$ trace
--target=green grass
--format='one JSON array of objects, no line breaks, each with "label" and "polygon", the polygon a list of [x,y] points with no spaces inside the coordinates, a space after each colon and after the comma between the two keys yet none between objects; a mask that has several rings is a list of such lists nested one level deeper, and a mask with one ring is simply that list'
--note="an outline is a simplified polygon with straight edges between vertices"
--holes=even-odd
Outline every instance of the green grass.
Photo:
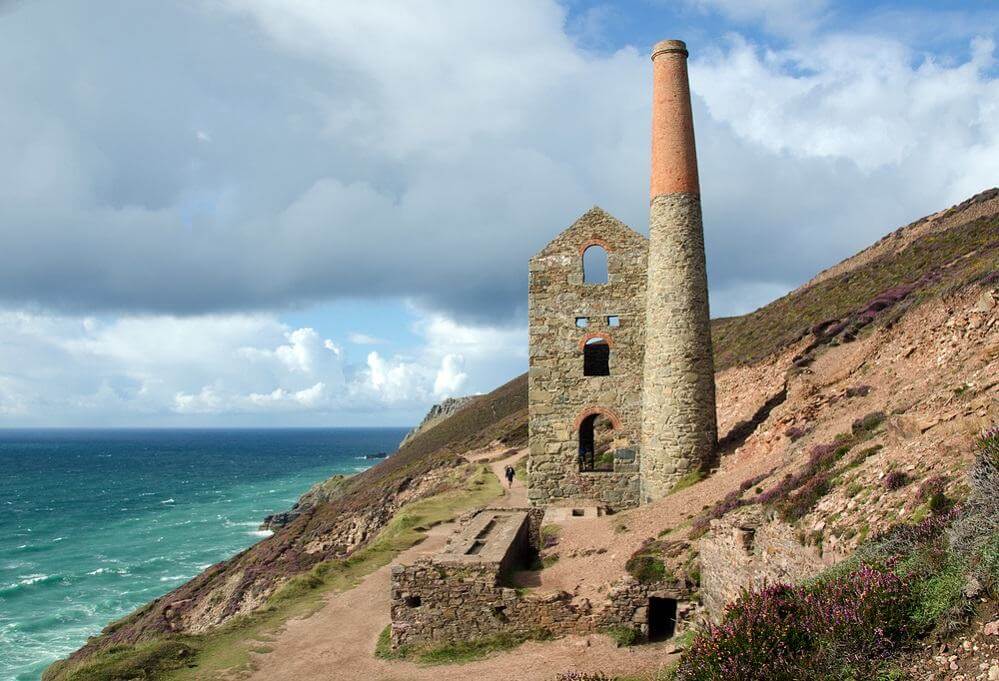
[{"label": "green grass", "polygon": [[527,482],[527,461],[528,457],[526,456],[521,457],[514,466],[515,476],[516,479],[526,484]]},{"label": "green grass", "polygon": [[192,681],[214,677],[224,670],[239,672],[252,670],[250,652],[270,641],[279,628],[290,618],[308,616],[321,606],[326,593],[350,589],[375,570],[389,563],[402,551],[422,541],[428,528],[452,519],[461,512],[484,505],[502,493],[499,482],[486,466],[462,467],[456,470],[457,489],[408,504],[400,510],[370,544],[354,552],[348,559],[321,562],[304,574],[294,577],[273,593],[264,606],[250,614],[239,616],[224,625],[204,634],[182,636],[165,635],[134,645],[108,648],[95,654],[79,665],[64,662],[51,666],[44,676],[46,681],[83,681],[139,679],[162,679],[172,681]]},{"label": "green grass", "polygon": [[662,559],[663,542],[659,540],[648,540],[625,562],[625,570],[633,577],[641,583],[646,584],[675,579]]},{"label": "green grass", "polygon": [[539,629],[528,633],[519,633],[503,632],[488,636],[474,638],[464,641],[451,642],[425,647],[407,648],[401,651],[396,651],[396,655],[428,665],[460,664],[485,658],[492,654],[513,649],[528,640],[550,640],[552,635],[547,630]]},{"label": "green grass", "polygon": [[621,625],[605,627],[602,632],[614,640],[618,647],[626,647],[634,645],[638,642],[640,634],[633,628]]},{"label": "green grass", "polygon": [[556,544],[561,533],[561,527],[556,524],[550,523],[543,525],[540,529],[540,537],[542,547],[554,546]]},{"label": "green grass", "polygon": [[689,472],[685,475],[673,486],[669,492],[670,495],[697,484],[706,477],[706,473],[702,470],[696,469]]}]

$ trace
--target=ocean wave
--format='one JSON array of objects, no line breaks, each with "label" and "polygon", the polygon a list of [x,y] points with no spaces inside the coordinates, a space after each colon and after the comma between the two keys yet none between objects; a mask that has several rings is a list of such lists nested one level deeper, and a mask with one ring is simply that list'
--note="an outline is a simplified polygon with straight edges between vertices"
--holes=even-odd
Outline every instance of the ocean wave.
[{"label": "ocean wave", "polygon": [[38,584],[45,584],[59,579],[59,575],[35,574],[20,576],[19,581],[5,586],[0,587],[0,595],[11,595]]},{"label": "ocean wave", "polygon": [[94,576],[106,574],[125,575],[129,575],[130,573],[126,568],[114,568],[102,567],[86,573],[87,575]]},{"label": "ocean wave", "polygon": [[257,530],[245,533],[249,536],[262,537],[268,537],[273,535],[273,530]]},{"label": "ocean wave", "polygon": [[169,498],[165,500],[163,500],[159,503],[163,504],[172,504],[176,502],[173,498]]},{"label": "ocean wave", "polygon": [[171,575],[165,576],[159,578],[159,582],[166,582],[182,580],[187,579],[189,575]]}]

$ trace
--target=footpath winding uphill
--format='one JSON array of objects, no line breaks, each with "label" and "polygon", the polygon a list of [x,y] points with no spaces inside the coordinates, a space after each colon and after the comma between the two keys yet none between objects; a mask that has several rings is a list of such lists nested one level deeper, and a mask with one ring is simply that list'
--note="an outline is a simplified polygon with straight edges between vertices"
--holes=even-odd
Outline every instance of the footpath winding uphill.
[{"label": "footpath winding uphill", "polygon": [[[380,633],[389,623],[390,566],[385,566],[369,575],[354,589],[329,596],[321,609],[309,617],[290,621],[269,646],[269,652],[254,655],[255,670],[250,678],[259,681],[286,681],[323,678],[383,681],[463,681],[476,678],[491,679],[514,678],[525,681],[549,681],[557,671],[576,670],[622,674],[654,669],[671,660],[669,644],[644,646],[639,648],[619,648],[606,636],[575,636],[548,642],[528,642],[512,651],[501,653],[487,659],[458,665],[422,666],[410,662],[381,660],[373,653]],[[410,562],[441,549],[454,524],[448,523],[432,529],[424,542],[399,555],[399,562]],[[511,489],[506,489],[504,497],[491,505],[517,506],[526,503],[526,491],[522,482],[515,479]],[[525,452],[521,450],[509,457],[490,462],[490,468],[501,480],[505,466],[514,464]],[[476,461],[489,460],[503,450],[492,450],[468,458]]]}]

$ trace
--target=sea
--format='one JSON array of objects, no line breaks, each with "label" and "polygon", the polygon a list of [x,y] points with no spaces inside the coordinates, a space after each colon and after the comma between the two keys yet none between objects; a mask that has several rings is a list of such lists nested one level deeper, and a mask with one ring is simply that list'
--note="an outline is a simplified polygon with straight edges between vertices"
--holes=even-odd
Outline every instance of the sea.
[{"label": "sea", "polygon": [[403,428],[339,429],[155,430],[0,430],[0,680],[36,680],[49,663],[74,651],[107,624],[185,582],[210,565],[230,557],[270,534],[257,528],[267,514],[288,509],[311,485],[336,473],[353,474],[377,463],[365,455],[394,451],[407,430]]}]

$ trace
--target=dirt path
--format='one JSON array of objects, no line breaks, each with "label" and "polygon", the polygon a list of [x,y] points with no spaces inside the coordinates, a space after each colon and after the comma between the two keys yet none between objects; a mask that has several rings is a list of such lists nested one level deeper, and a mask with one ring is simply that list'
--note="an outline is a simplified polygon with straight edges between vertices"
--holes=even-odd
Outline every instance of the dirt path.
[{"label": "dirt path", "polygon": [[[624,674],[653,670],[673,659],[670,643],[618,649],[608,637],[599,635],[573,636],[549,642],[529,642],[513,650],[479,661],[464,664],[428,667],[406,662],[380,660],[373,655],[379,633],[389,624],[390,588],[390,566],[385,566],[367,577],[355,589],[330,596],[320,610],[308,618],[291,620],[269,645],[271,652],[253,656],[256,669],[250,678],[260,681],[309,681],[315,679],[343,681],[465,681],[469,679],[533,681],[552,681],[558,672],[570,670]],[[454,525],[446,524],[432,529],[423,543],[399,555],[399,562],[409,562],[440,549]],[[499,504],[513,506],[527,504],[523,482],[516,480]],[[524,455],[523,451],[490,464],[491,469],[501,477],[504,467]],[[491,458],[483,455],[478,460]]]},{"label": "dirt path", "polygon": [[508,488],[505,476],[505,466],[515,466],[520,459],[527,455],[527,449],[522,449],[509,456],[496,460],[490,460],[497,456],[497,451],[489,451],[465,457],[471,462],[486,461],[494,474],[501,481],[505,494],[503,498],[496,501],[492,505],[496,506],[523,507],[528,505],[526,485],[516,477]]}]

